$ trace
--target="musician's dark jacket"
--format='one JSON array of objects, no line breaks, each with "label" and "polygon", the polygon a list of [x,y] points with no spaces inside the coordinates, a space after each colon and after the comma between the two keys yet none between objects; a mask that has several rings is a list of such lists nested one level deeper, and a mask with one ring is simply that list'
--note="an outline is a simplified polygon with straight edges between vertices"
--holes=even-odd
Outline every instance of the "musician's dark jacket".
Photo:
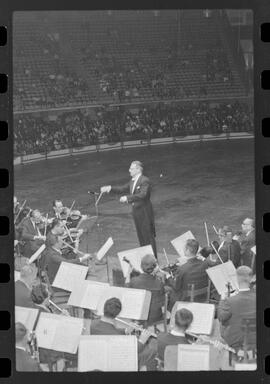
[{"label": "musician's dark jacket", "polygon": [[[232,240],[232,242],[227,242],[225,241],[222,246],[218,251],[219,254],[224,263],[226,262],[230,259],[236,268],[241,265],[241,250],[239,242],[235,240]],[[218,258],[218,263],[221,263],[219,259]]]},{"label": "musician's dark jacket", "polygon": [[218,312],[218,318],[222,325],[221,331],[221,335],[230,347],[237,349],[241,348],[243,343],[243,331],[241,326],[243,318],[247,317],[251,317],[256,318],[256,293],[252,289],[247,291],[241,291],[237,294],[226,299],[221,301],[219,305]]},{"label": "musician's dark jacket", "polygon": [[240,240],[241,252],[242,264],[251,267],[252,260],[253,254],[251,250],[251,248],[255,246],[255,230],[253,230],[246,236],[245,234]]},{"label": "musician's dark jacket", "polygon": [[156,235],[155,231],[154,216],[152,204],[150,200],[151,192],[151,187],[149,179],[146,176],[142,175],[138,178],[135,188],[134,192],[132,194],[133,180],[122,186],[112,186],[111,192],[121,194],[127,194],[128,203],[132,205],[132,213],[140,245],[143,246],[148,245],[152,245],[155,256],[157,256],[156,252],[156,248],[155,237]]},{"label": "musician's dark jacket", "polygon": [[[175,292],[175,301],[184,301],[189,300],[188,293],[187,291],[190,289],[189,284],[194,284],[194,288],[195,290],[204,288],[208,286],[208,276],[206,272],[206,264],[202,261],[195,257],[189,259],[186,263],[179,267],[176,276],[175,282],[173,285]],[[200,302],[206,300],[206,294],[196,296],[196,301]]]},{"label": "musician's dark jacket", "polygon": [[161,280],[154,276],[146,273],[143,273],[138,276],[133,277],[128,285],[131,288],[142,289],[146,290],[151,291],[151,299],[149,311],[149,315],[147,320],[147,324],[150,325],[157,321],[161,320],[163,316],[162,313],[162,306],[164,306],[165,294],[164,285]]},{"label": "musician's dark jacket", "polygon": [[31,356],[29,353],[21,349],[17,348],[16,349],[16,371],[21,371],[36,372],[41,371],[40,367],[37,361],[33,358]]},{"label": "musician's dark jacket", "polygon": [[32,255],[43,243],[41,240],[35,239],[34,241],[34,236],[38,236],[38,231],[36,226],[34,226],[30,218],[31,217],[29,217],[25,219],[21,225],[21,238],[25,243],[23,250],[23,255],[26,257],[30,258]]},{"label": "musician's dark jacket", "polygon": [[67,259],[64,257],[52,247],[47,247],[44,251],[43,255],[42,256],[42,263],[44,266],[48,276],[50,284],[51,283],[52,284],[59,268],[61,263],[62,262],[79,263],[78,259],[74,257],[73,259]]},{"label": "musician's dark jacket", "polygon": [[164,359],[164,355],[166,346],[172,345],[185,344],[189,344],[188,340],[183,336],[179,336],[173,335],[170,333],[166,333],[162,332],[158,334],[157,339],[157,348],[158,358],[163,361]]},{"label": "musician's dark jacket", "polygon": [[19,280],[18,279],[15,283],[15,305],[17,306],[33,308],[35,307],[31,297],[31,290],[27,287],[23,281]]},{"label": "musician's dark jacket", "polygon": [[125,334],[125,330],[123,329],[117,328],[112,324],[108,323],[98,319],[99,320],[93,320],[91,321],[90,330],[90,334],[97,335],[123,335]]}]

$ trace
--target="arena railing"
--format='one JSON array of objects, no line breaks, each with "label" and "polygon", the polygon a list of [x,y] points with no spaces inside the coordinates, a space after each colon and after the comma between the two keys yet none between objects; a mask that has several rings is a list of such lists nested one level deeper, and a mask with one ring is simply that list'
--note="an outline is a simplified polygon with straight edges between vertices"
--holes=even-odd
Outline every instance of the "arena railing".
[{"label": "arena railing", "polygon": [[143,147],[159,145],[188,143],[191,142],[203,142],[224,140],[247,139],[253,139],[255,134],[251,131],[247,132],[243,131],[236,131],[238,132],[215,133],[187,135],[177,135],[170,136],[158,135],[150,136],[146,134],[136,138],[132,137],[125,137],[125,140],[121,140],[116,142],[100,142],[96,144],[81,146],[75,146],[70,148],[48,151],[46,150],[41,153],[18,155],[14,157],[14,165],[21,165],[37,161],[53,159],[61,157],[74,156],[90,153],[106,151],[132,148],[137,147]]}]

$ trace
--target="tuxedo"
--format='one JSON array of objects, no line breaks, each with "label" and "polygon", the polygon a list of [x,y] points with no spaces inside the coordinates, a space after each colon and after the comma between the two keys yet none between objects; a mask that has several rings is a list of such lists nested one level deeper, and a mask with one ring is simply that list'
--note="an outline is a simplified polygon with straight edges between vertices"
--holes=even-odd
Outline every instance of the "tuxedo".
[{"label": "tuxedo", "polygon": [[38,236],[40,233],[36,224],[34,224],[30,218],[26,218],[21,225],[21,238],[25,243],[23,250],[23,255],[28,258],[30,258],[33,254],[43,243],[41,240],[34,239],[34,236]]},{"label": "tuxedo", "polygon": [[230,242],[224,241],[220,248],[219,247],[218,252],[223,262],[228,262],[226,261],[231,260],[235,267],[236,268],[240,266],[241,258],[241,250],[240,245],[237,240],[233,240]]},{"label": "tuxedo", "polygon": [[227,343],[231,347],[238,349],[243,347],[243,338],[242,319],[246,317],[251,317],[256,318],[256,293],[250,289],[246,291],[241,291],[237,294],[226,299],[221,301],[219,305],[218,312],[218,318],[222,325],[221,330],[221,335]]},{"label": "tuxedo", "polygon": [[132,205],[132,214],[140,246],[152,245],[153,250],[156,257],[157,257],[156,243],[155,241],[156,231],[155,233],[154,214],[152,204],[150,199],[151,193],[151,187],[149,179],[145,175],[140,175],[136,181],[130,180],[130,182],[122,186],[115,186],[111,188],[111,192],[121,194],[127,194],[127,199],[128,203]]}]

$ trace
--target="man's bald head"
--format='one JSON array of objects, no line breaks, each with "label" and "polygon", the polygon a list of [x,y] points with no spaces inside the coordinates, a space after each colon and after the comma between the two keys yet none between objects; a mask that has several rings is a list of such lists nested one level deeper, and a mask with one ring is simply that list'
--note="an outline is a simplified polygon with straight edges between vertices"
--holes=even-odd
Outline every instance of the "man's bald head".
[{"label": "man's bald head", "polygon": [[251,218],[247,218],[243,220],[242,225],[242,229],[244,233],[247,233],[251,231],[255,228],[255,220]]},{"label": "man's bald head", "polygon": [[253,275],[252,273],[252,269],[249,267],[244,265],[239,267],[236,270],[237,278],[240,289],[241,288],[249,287]]},{"label": "man's bald head", "polygon": [[37,267],[33,264],[28,264],[23,266],[20,272],[20,278],[21,280],[25,280],[30,285],[33,283],[36,278],[37,274]]}]

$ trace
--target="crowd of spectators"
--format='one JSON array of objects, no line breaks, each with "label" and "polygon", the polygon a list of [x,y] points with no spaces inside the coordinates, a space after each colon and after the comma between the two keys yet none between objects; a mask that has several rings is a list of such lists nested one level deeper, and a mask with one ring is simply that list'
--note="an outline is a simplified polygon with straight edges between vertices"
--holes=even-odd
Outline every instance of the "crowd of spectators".
[{"label": "crowd of spectators", "polygon": [[219,48],[209,49],[206,54],[206,69],[205,80],[212,82],[212,81],[219,82],[232,82],[232,73],[228,59],[226,54],[224,50]]},{"label": "crowd of spectators", "polygon": [[24,114],[15,118],[14,131],[14,155],[22,155],[34,153],[41,153],[68,148],[92,145],[105,142],[110,143],[134,139],[146,140],[150,138],[159,137],[182,136],[207,133],[212,134],[219,134],[228,132],[253,131],[253,117],[250,106],[243,103],[235,102],[233,103],[211,105],[207,103],[191,103],[185,106],[174,103],[168,104],[161,103],[154,107],[144,107],[128,110],[119,107],[109,111],[104,107],[95,111],[95,116],[80,111],[64,112],[52,121],[47,119],[28,114]]}]

